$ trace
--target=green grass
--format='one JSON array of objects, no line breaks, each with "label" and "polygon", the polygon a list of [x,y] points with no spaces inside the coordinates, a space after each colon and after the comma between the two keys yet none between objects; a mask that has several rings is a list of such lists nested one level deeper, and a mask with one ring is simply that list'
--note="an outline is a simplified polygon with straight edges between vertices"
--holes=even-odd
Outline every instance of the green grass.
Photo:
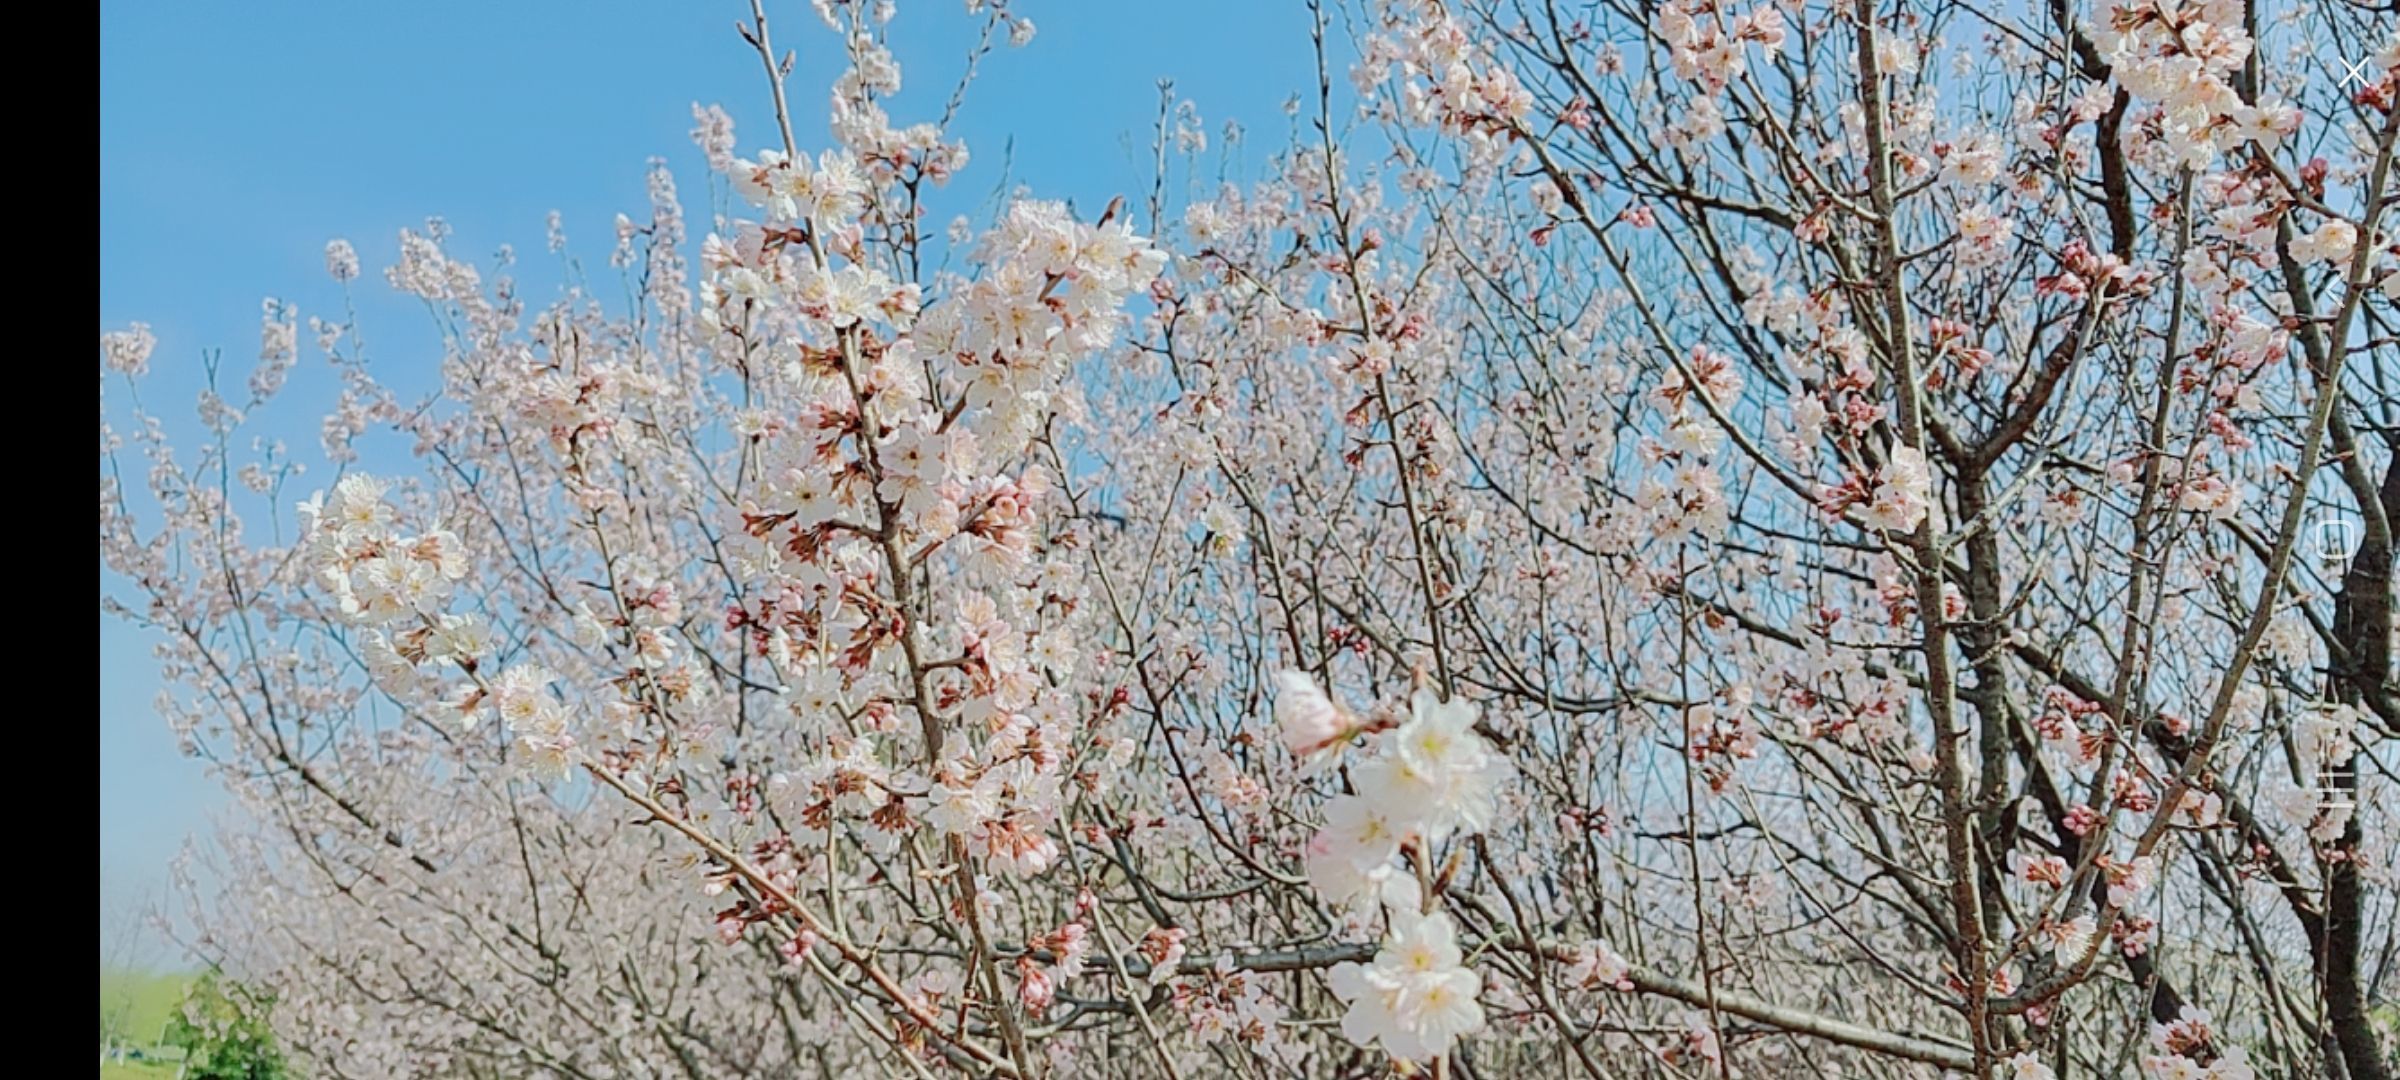
[{"label": "green grass", "polygon": [[100,978],[100,997],[103,1010],[123,1009],[122,1029],[131,1040],[141,1044],[152,1040],[177,1008],[190,978],[186,975],[103,971]]},{"label": "green grass", "polygon": [[99,1080],[168,1080],[175,1075],[175,1066],[170,1063],[134,1063],[122,1064],[104,1063],[99,1066]]},{"label": "green grass", "polygon": [[[191,977],[187,976],[121,971],[102,971],[100,979],[100,997],[103,1014],[116,1016],[116,1027],[126,1042],[151,1052],[153,1042],[178,1007]],[[164,1080],[174,1075],[174,1064],[153,1062],[130,1062],[121,1064],[105,1063],[100,1066],[100,1080]]]}]

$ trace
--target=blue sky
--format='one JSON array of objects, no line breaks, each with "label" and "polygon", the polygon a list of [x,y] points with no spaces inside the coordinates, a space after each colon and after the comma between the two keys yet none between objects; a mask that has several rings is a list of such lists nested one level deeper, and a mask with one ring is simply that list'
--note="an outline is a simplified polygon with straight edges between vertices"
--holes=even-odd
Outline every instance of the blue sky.
[{"label": "blue sky", "polygon": [[[703,167],[688,138],[692,102],[721,103],[735,116],[745,151],[770,144],[771,121],[756,60],[732,32],[737,0],[345,3],[112,1],[101,4],[100,329],[146,320],[160,341],[142,399],[188,439],[203,349],[222,348],[238,379],[256,350],[260,298],[277,295],[308,312],[337,313],[342,295],[322,270],[326,240],[349,237],[367,265],[358,307],[381,371],[430,362],[419,313],[380,284],[400,230],[439,214],[457,230],[453,251],[480,256],[510,242],[530,266],[519,275],[537,304],[551,285],[540,268],[546,213],[561,211],[574,250],[590,268],[604,265],[616,212],[642,213],[644,161],[662,155],[674,167],[697,232],[707,219]],[[1006,176],[1044,197],[1071,199],[1089,214],[1119,192],[1135,201],[1146,190],[1159,78],[1199,106],[1213,142],[1230,119],[1253,133],[1233,168],[1261,160],[1284,139],[1284,100],[1315,85],[1304,5],[1288,0],[1016,0],[1040,29],[1032,45],[987,57],[953,132],[968,142],[974,160],[954,186],[960,211],[974,208]],[[144,633],[103,619],[100,635],[100,862],[102,918],[164,888],[167,860],[221,805],[198,764],[181,758],[151,703],[160,686]],[[898,123],[934,118],[960,71],[975,30],[960,0],[903,0],[894,35],[907,86],[891,112]],[[801,0],[769,3],[778,45],[799,51],[791,93],[802,142],[821,146],[823,92],[835,73],[834,40]],[[270,425],[313,470],[319,405],[305,348],[301,372]]]}]

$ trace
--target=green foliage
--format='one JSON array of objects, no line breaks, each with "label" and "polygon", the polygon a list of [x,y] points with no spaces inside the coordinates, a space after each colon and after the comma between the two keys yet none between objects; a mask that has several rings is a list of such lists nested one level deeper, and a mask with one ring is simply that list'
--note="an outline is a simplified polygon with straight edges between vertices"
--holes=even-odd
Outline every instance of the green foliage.
[{"label": "green foliage", "polygon": [[185,1050],[186,1076],[192,1080],[285,1080],[292,1076],[276,1046],[267,1019],[274,997],[224,980],[214,971],[202,975],[186,992],[180,1012],[170,1021],[165,1043]]}]

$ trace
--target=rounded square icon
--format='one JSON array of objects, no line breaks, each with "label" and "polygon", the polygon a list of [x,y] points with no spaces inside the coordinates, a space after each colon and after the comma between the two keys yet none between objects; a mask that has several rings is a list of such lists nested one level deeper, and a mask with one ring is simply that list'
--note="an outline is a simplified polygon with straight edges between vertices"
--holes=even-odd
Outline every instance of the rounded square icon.
[{"label": "rounded square icon", "polygon": [[2317,520],[2312,531],[2316,553],[2321,560],[2329,562],[2344,562],[2356,553],[2358,543],[2358,532],[2354,523],[2342,518],[2330,517]]}]

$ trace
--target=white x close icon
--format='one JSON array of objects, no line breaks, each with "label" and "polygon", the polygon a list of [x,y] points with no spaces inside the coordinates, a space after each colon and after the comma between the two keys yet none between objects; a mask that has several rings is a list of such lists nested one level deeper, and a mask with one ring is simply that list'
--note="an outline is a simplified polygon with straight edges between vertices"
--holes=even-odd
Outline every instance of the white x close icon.
[{"label": "white x close icon", "polygon": [[2339,85],[2346,87],[2354,83],[2363,88],[2368,84],[2365,75],[2369,63],[2365,60],[2353,62],[2338,55],[2335,59],[2338,65],[2344,68],[2346,72]]}]

